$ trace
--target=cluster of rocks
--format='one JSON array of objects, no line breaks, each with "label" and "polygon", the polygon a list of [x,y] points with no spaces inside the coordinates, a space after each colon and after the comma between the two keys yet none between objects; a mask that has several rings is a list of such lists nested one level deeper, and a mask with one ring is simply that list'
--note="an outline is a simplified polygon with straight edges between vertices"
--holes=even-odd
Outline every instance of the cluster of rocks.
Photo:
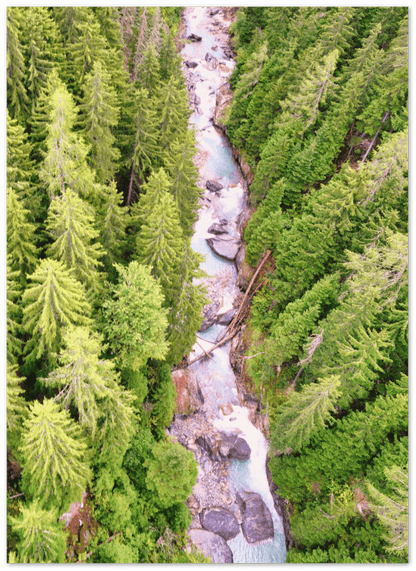
[{"label": "cluster of rocks", "polygon": [[253,544],[272,539],[274,535],[273,522],[271,513],[259,494],[244,490],[234,491],[229,484],[230,479],[229,470],[231,460],[244,461],[250,459],[251,453],[249,445],[238,433],[226,434],[216,430],[202,410],[189,415],[176,415],[169,429],[169,436],[193,452],[199,466],[197,482],[187,503],[193,518],[189,533],[192,543],[198,547],[216,563],[231,563],[233,559],[231,550],[226,542],[242,533],[248,543]]}]

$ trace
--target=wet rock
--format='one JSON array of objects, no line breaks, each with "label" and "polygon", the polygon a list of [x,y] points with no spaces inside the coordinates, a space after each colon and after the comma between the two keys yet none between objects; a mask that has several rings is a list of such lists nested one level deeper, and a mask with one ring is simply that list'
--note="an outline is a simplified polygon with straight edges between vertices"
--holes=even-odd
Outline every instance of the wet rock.
[{"label": "wet rock", "polygon": [[177,396],[176,399],[176,412],[181,414],[197,410],[204,404],[204,398],[194,373],[188,369],[178,369],[172,372],[172,380],[175,386]]},{"label": "wet rock", "polygon": [[221,325],[229,325],[237,312],[237,308],[232,308],[225,313],[221,315],[218,316],[217,323]]},{"label": "wet rock", "polygon": [[216,440],[212,436],[206,435],[202,435],[195,439],[195,443],[199,445],[202,449],[206,451],[210,457],[214,459],[218,459],[218,455],[216,450],[217,446]]},{"label": "wet rock", "polygon": [[237,536],[240,531],[240,527],[236,518],[229,511],[222,507],[215,507],[215,508],[203,510],[200,515],[201,525],[208,531],[210,531],[220,536],[227,541]]},{"label": "wet rock", "polygon": [[195,68],[199,65],[198,64],[197,62],[188,61],[184,61],[185,65],[189,68]]},{"label": "wet rock", "polygon": [[210,305],[209,305],[207,310],[206,311],[204,316],[204,320],[199,330],[201,333],[206,331],[211,327],[217,322],[217,311],[219,307],[219,303],[214,303]]},{"label": "wet rock", "polygon": [[235,259],[235,263],[237,268],[237,272],[241,272],[243,265],[245,259],[246,247],[245,243],[242,243],[240,247],[237,255]]},{"label": "wet rock", "polygon": [[205,59],[208,65],[207,64],[208,69],[212,71],[213,70],[218,66],[218,62],[217,58],[208,52],[209,53],[206,53]]},{"label": "wet rock", "polygon": [[233,563],[233,558],[231,550],[224,539],[218,535],[210,531],[194,529],[189,531],[189,536],[194,545],[200,549],[207,557],[211,557],[213,563]]},{"label": "wet rock", "polygon": [[235,442],[237,440],[238,436],[237,434],[232,435],[222,434],[222,439],[219,446],[219,451],[220,455],[224,458],[227,458],[231,448]]},{"label": "wet rock", "polygon": [[206,183],[206,187],[209,191],[214,192],[218,192],[223,188],[224,188],[222,184],[218,182],[210,180],[209,179]]},{"label": "wet rock", "polygon": [[193,33],[188,36],[187,35],[187,39],[191,41],[192,42],[200,42],[202,39],[203,38]]},{"label": "wet rock", "polygon": [[237,438],[237,439],[230,449],[228,454],[228,458],[230,459],[243,461],[249,459],[251,454],[251,450],[249,446],[245,440],[241,438]]},{"label": "wet rock", "polygon": [[218,14],[219,12],[219,8],[213,8],[210,12],[210,16],[214,16]]},{"label": "wet rock", "polygon": [[227,234],[229,232],[228,231],[224,226],[226,225],[215,223],[209,227],[208,232],[209,233],[217,235],[223,234]]},{"label": "wet rock", "polygon": [[205,240],[214,253],[223,258],[229,261],[233,261],[236,257],[239,250],[241,244],[240,240],[232,239],[226,240],[223,238],[209,238]]},{"label": "wet rock", "polygon": [[252,492],[247,492],[241,491],[237,493],[237,499],[242,515],[242,531],[248,543],[255,543],[273,538],[274,534],[273,522],[271,514],[269,510],[259,494]]},{"label": "wet rock", "polygon": [[232,50],[228,48],[224,48],[223,50],[224,56],[228,58],[229,59],[233,59],[234,56]]}]

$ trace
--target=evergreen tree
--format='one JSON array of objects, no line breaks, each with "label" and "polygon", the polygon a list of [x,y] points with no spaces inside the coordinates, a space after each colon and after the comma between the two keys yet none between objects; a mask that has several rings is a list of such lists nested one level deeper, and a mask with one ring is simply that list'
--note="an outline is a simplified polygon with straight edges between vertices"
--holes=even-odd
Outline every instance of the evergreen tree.
[{"label": "evergreen tree", "polygon": [[7,320],[7,361],[14,365],[17,361],[17,357],[21,354],[22,347],[22,343],[19,337],[21,330],[21,310],[20,305],[15,301],[21,297],[21,291],[16,280],[18,278],[19,272],[10,270],[10,255],[7,258]]},{"label": "evergreen tree", "polygon": [[157,161],[160,153],[157,142],[158,138],[158,133],[157,133],[159,122],[156,111],[149,102],[149,95],[146,90],[141,89],[136,92],[134,99],[136,110],[134,122],[135,126],[134,145],[129,159],[127,163],[131,168],[131,172],[127,200],[127,205],[130,205],[135,195],[134,187],[135,183],[140,189],[151,168]]},{"label": "evergreen tree", "polygon": [[88,462],[88,449],[80,428],[71,418],[67,410],[60,411],[59,406],[50,399],[44,399],[42,404],[36,401],[31,404],[29,417],[24,424],[22,451],[24,459],[24,466],[22,476],[22,486],[28,496],[39,500],[39,507],[54,505],[61,509],[70,503],[79,500],[90,478],[90,472]]},{"label": "evergreen tree", "polygon": [[318,379],[318,382],[308,385],[300,392],[293,392],[290,398],[278,412],[271,439],[273,446],[283,453],[288,448],[298,451],[301,447],[309,442],[312,433],[320,429],[330,417],[335,408],[335,403],[339,394],[340,378],[335,376]]},{"label": "evergreen tree", "polygon": [[193,454],[178,443],[173,443],[169,441],[161,441],[153,447],[151,457],[144,462],[147,468],[146,485],[153,495],[154,502],[162,507],[167,508],[173,505],[186,500],[192,492],[192,489],[196,482],[198,470],[196,461],[194,459]]},{"label": "evergreen tree", "polygon": [[112,179],[117,169],[117,164],[120,158],[120,152],[115,146],[115,138],[113,131],[118,122],[119,114],[118,97],[110,82],[110,76],[105,67],[100,61],[95,61],[91,71],[86,77],[83,86],[84,95],[83,102],[80,107],[81,115],[80,121],[82,125],[85,138],[91,149],[88,163],[95,170],[98,182],[105,183]]},{"label": "evergreen tree", "polygon": [[33,271],[37,263],[37,249],[35,243],[35,237],[36,227],[28,221],[29,211],[24,208],[12,188],[7,188],[7,247],[10,264],[10,270],[18,272],[17,278],[21,286],[25,287],[26,281],[26,276]]},{"label": "evergreen tree", "polygon": [[25,66],[21,39],[22,15],[19,8],[15,7],[8,7],[7,12],[7,105],[13,118],[22,123],[26,118],[29,111],[29,98],[24,84],[25,72]]},{"label": "evergreen tree", "polygon": [[23,295],[23,325],[26,331],[31,334],[31,339],[26,343],[25,350],[27,364],[34,360],[39,359],[43,356],[53,361],[54,357],[59,349],[61,343],[62,327],[72,324],[85,325],[89,323],[90,306],[86,300],[83,287],[73,276],[71,271],[66,268],[62,262],[46,259],[41,260],[34,273],[27,277],[32,283],[27,287]]},{"label": "evergreen tree", "polygon": [[166,310],[162,309],[163,297],[160,286],[151,275],[148,268],[132,261],[126,269],[115,263],[115,267],[119,274],[118,283],[110,289],[111,297],[103,303],[103,319],[102,328],[121,368],[130,368],[138,372],[146,362],[148,358],[163,359],[167,353],[168,347],[165,341],[164,333],[167,325]]},{"label": "evergreen tree", "polygon": [[20,385],[25,379],[18,376],[17,365],[12,365],[7,361],[7,447],[14,450],[18,444],[24,418],[27,417],[28,405],[24,398],[24,392]]},{"label": "evergreen tree", "polygon": [[87,292],[91,290],[98,291],[100,286],[97,268],[100,264],[98,260],[105,254],[99,243],[95,243],[100,233],[94,228],[95,216],[93,208],[86,203],[76,194],[68,188],[62,196],[56,196],[51,202],[48,213],[47,226],[49,233],[55,240],[48,249],[48,255],[52,258],[62,262],[69,270],[73,269],[73,275],[86,286]]},{"label": "evergreen tree", "polygon": [[47,153],[39,174],[41,180],[47,189],[49,195],[52,199],[57,195],[64,195],[67,188],[69,188],[84,198],[94,196],[95,190],[94,177],[92,171],[88,168],[86,160],[89,149],[81,138],[73,132],[76,115],[76,108],[72,97],[62,83],[51,95],[48,131],[46,142]]},{"label": "evergreen tree", "polygon": [[169,177],[172,184],[171,190],[180,216],[180,221],[184,236],[190,236],[193,232],[193,226],[197,219],[198,201],[202,190],[197,185],[198,177],[198,173],[193,161],[196,149],[195,144],[195,136],[193,131],[189,130],[182,141],[179,140],[172,144],[172,155],[164,160]]},{"label": "evergreen tree", "polygon": [[17,563],[33,563],[37,564],[52,563],[64,563],[67,534],[61,523],[57,522],[59,515],[58,510],[44,509],[42,508],[39,501],[35,499],[32,503],[22,506],[20,516],[11,520],[13,531],[19,535],[20,539],[17,550],[18,550]]},{"label": "evergreen tree", "polygon": [[30,156],[32,149],[31,145],[28,141],[28,136],[23,127],[18,124],[16,120],[11,118],[7,109],[7,186],[13,190],[26,208],[30,208],[33,213],[37,211],[36,205],[39,199],[33,195],[34,185],[32,184],[33,166],[33,161],[31,161]]},{"label": "evergreen tree", "polygon": [[172,75],[168,83],[164,84],[160,90],[160,105],[159,109],[160,117],[160,132],[159,143],[162,150],[171,154],[173,144],[175,140],[179,139],[183,140],[186,135],[190,113],[187,93],[185,87],[184,82]]},{"label": "evergreen tree", "polygon": [[172,299],[174,284],[176,280],[184,245],[182,230],[179,223],[178,211],[171,195],[165,192],[154,206],[146,221],[142,225],[137,237],[136,245],[137,251],[137,258],[139,262],[147,265],[151,268],[152,274],[160,283],[165,295],[166,303],[171,303]]},{"label": "evergreen tree", "polygon": [[367,482],[367,486],[370,493],[371,501],[370,505],[375,512],[383,525],[387,530],[387,539],[390,544],[389,551],[395,551],[403,554],[407,556],[408,552],[408,474],[396,466],[389,468],[385,467],[385,473],[386,477],[394,486],[395,491],[390,497],[384,494]]}]

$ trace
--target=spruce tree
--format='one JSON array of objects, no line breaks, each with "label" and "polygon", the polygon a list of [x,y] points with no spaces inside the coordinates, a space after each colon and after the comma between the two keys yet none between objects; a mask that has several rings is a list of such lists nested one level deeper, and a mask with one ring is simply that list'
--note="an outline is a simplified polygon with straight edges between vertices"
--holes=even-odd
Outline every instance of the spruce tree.
[{"label": "spruce tree", "polygon": [[168,82],[161,87],[159,97],[160,103],[159,107],[160,119],[160,132],[159,143],[163,151],[171,153],[173,144],[175,140],[184,138],[186,134],[190,115],[187,92],[183,80],[179,79],[172,75]]},{"label": "spruce tree", "polygon": [[164,160],[166,170],[172,184],[171,190],[180,216],[180,221],[184,236],[191,236],[193,232],[193,226],[197,219],[198,201],[201,194],[201,190],[197,185],[198,177],[198,173],[193,161],[196,149],[194,132],[189,130],[186,134],[183,140],[179,140],[172,144],[171,155]]},{"label": "spruce tree", "polygon": [[76,117],[76,108],[72,97],[63,84],[58,84],[51,96],[48,126],[48,134],[46,140],[46,146],[47,150],[44,162],[40,170],[39,176],[46,188],[51,199],[58,195],[64,195],[67,188],[69,188],[84,198],[93,198],[96,190],[93,172],[89,169],[86,159],[89,149],[84,142],[73,130]]},{"label": "spruce tree", "polygon": [[7,247],[10,264],[10,270],[18,272],[17,280],[23,288],[26,283],[26,276],[33,271],[37,263],[37,251],[35,237],[36,227],[28,221],[29,211],[24,208],[12,188],[7,188]]},{"label": "spruce tree", "polygon": [[92,332],[86,327],[69,326],[65,331],[62,348],[58,359],[60,366],[50,373],[43,381],[48,386],[58,387],[59,392],[53,400],[63,409],[76,408],[79,424],[101,457],[101,461],[120,461],[135,427],[135,413],[133,405],[135,398],[131,392],[124,389],[119,385],[119,376],[115,370],[114,363],[101,357],[104,348],[102,336]]},{"label": "spruce tree", "polygon": [[8,7],[7,12],[7,105],[13,118],[22,123],[26,119],[29,112],[29,98],[24,84],[25,74],[25,66],[21,34],[21,30],[23,22],[23,16],[19,7]]},{"label": "spruce tree", "polygon": [[48,248],[48,256],[65,264],[68,269],[73,271],[75,278],[85,285],[87,292],[91,290],[98,291],[100,287],[98,274],[99,260],[105,253],[97,241],[100,232],[95,229],[95,214],[93,208],[85,202],[71,190],[67,189],[62,196],[56,196],[51,202],[48,213],[47,228],[54,241]]},{"label": "spruce tree", "polygon": [[24,307],[23,312],[23,327],[31,337],[26,344],[25,349],[27,368],[32,361],[45,357],[53,362],[61,344],[62,328],[70,324],[87,325],[89,321],[90,307],[85,298],[85,293],[82,285],[74,277],[71,271],[67,269],[62,262],[46,258],[41,260],[35,271],[28,278],[31,283],[26,289],[22,299]]},{"label": "spruce tree", "polygon": [[12,365],[7,360],[7,445],[11,450],[15,450],[19,444],[20,434],[22,430],[22,426],[23,420],[27,417],[28,405],[24,398],[24,391],[20,384],[26,379],[19,376],[17,365]]},{"label": "spruce tree", "polygon": [[82,431],[75,421],[70,418],[69,411],[65,410],[59,410],[59,406],[50,399],[44,399],[42,405],[35,400],[30,406],[29,418],[24,421],[23,443],[21,449],[24,461],[24,466],[22,476],[22,486],[29,498],[38,499],[40,507],[54,505],[59,509],[66,508],[71,502],[79,501],[90,479],[87,444],[82,435]]},{"label": "spruce tree", "polygon": [[30,158],[32,147],[28,140],[28,136],[25,132],[22,126],[18,124],[16,120],[11,118],[7,109],[7,186],[11,188],[22,202],[26,209],[31,208],[31,217],[33,220],[33,212],[37,212],[38,197],[34,196],[34,186],[32,182],[34,167],[33,161]]},{"label": "spruce tree", "polygon": [[118,167],[120,152],[115,145],[114,129],[117,125],[119,117],[119,103],[117,95],[111,84],[110,76],[102,62],[95,61],[91,71],[86,77],[83,86],[84,98],[79,108],[81,113],[80,121],[82,125],[85,138],[91,149],[88,162],[91,167],[96,172],[98,182],[105,183],[112,179]]},{"label": "spruce tree", "polygon": [[58,521],[59,514],[57,509],[42,509],[40,501],[36,500],[21,507],[21,511],[18,517],[11,518],[12,529],[20,538],[17,548],[17,558],[16,563],[33,563],[37,564],[52,563],[64,563],[67,537],[67,533],[63,528],[63,524]]},{"label": "spruce tree", "polygon": [[126,268],[115,263],[115,267],[119,274],[118,283],[110,288],[110,296],[103,304],[103,316],[102,329],[115,355],[120,368],[130,368],[138,372],[149,358],[164,359],[168,349],[164,333],[167,325],[166,310],[162,309],[163,295],[160,286],[152,276],[148,267],[140,265],[134,260]]},{"label": "spruce tree", "polygon": [[10,256],[8,256],[6,269],[7,273],[7,361],[14,365],[17,361],[18,357],[21,353],[22,347],[22,342],[19,337],[21,330],[21,308],[19,302],[21,295],[21,290],[18,284],[17,279],[19,275],[19,271],[10,271]]}]

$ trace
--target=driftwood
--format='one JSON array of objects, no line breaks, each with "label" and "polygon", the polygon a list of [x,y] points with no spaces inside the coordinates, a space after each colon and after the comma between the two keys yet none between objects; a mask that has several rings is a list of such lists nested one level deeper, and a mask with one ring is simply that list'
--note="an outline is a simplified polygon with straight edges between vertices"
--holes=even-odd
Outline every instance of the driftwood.
[{"label": "driftwood", "polygon": [[[270,250],[268,250],[256,270],[252,278],[241,302],[238,310],[232,321],[223,333],[220,339],[218,339],[216,344],[206,351],[203,349],[204,353],[193,359],[184,366],[187,367],[201,359],[201,358],[208,357],[212,358],[210,354],[219,347],[226,343],[234,337],[238,331],[238,323],[242,316],[242,314],[245,303],[249,297],[250,292],[261,269],[271,254]],[[258,290],[258,286],[251,295],[252,296]]]}]

